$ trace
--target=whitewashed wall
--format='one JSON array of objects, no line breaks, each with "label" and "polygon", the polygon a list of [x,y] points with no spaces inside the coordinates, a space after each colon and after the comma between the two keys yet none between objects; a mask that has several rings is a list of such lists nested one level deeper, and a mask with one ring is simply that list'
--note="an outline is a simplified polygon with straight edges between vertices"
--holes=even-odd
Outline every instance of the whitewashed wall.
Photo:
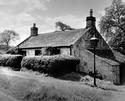
[{"label": "whitewashed wall", "polygon": [[31,50],[26,50],[26,56],[35,56],[35,50],[33,49],[29,49]]},{"label": "whitewashed wall", "polygon": [[[60,48],[60,54],[70,55],[70,48]],[[27,50],[26,51],[26,56],[35,56],[35,49],[29,49]],[[41,55],[45,55],[46,52],[45,51],[46,48],[42,48],[41,51]]]},{"label": "whitewashed wall", "polygon": [[70,55],[70,48],[61,48],[60,51],[61,49],[61,54]]},{"label": "whitewashed wall", "polygon": [[41,55],[45,55],[46,53],[46,48],[41,48]]}]

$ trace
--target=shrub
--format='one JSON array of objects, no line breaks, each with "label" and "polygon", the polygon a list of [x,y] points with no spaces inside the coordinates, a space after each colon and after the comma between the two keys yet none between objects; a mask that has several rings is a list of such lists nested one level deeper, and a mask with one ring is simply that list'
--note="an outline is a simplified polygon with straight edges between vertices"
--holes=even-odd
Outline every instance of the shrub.
[{"label": "shrub", "polygon": [[6,53],[9,54],[18,54],[19,53],[19,49],[15,47],[12,48],[9,49],[9,51],[8,49]]},{"label": "shrub", "polygon": [[23,57],[20,55],[15,55],[3,54],[5,55],[0,55],[0,66],[8,66],[15,70],[19,70],[21,67],[21,61]]},{"label": "shrub", "polygon": [[23,58],[22,62],[21,63],[21,67],[23,68],[32,69],[32,70],[46,73],[54,75],[61,75],[61,74],[69,72],[74,71],[76,70],[76,66],[79,64],[80,60],[75,58],[76,57],[71,56],[61,55],[56,55],[54,56],[41,56],[27,57],[27,56]]}]

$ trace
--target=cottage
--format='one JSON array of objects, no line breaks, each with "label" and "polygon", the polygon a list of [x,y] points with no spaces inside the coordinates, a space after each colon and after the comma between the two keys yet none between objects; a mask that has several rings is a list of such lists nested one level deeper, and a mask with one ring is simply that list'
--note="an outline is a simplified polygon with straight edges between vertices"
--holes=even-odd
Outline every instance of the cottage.
[{"label": "cottage", "polygon": [[[98,32],[96,29],[95,24],[96,19],[91,14],[86,20],[87,23],[86,28],[77,29],[73,30],[63,31],[56,31],[48,33],[38,34],[38,27],[37,29],[36,24],[33,24],[33,27],[31,29],[31,35],[25,40],[18,45],[18,48],[22,51],[24,55],[33,55],[31,56],[38,55],[48,55],[61,54],[65,54],[72,55],[76,53],[75,49],[74,51],[75,46],[82,45],[79,47],[86,49],[91,49],[90,43],[90,39],[95,33],[96,37],[98,37],[100,41],[99,41],[97,49],[102,50],[109,50],[109,46],[107,45],[105,41],[102,37]],[[52,53],[53,49],[56,50],[56,53]],[[47,53],[46,52],[47,50],[51,51]]]},{"label": "cottage", "polygon": [[[90,38],[94,35],[99,38],[99,41],[96,50],[97,71],[97,75],[101,76],[101,78],[106,79],[118,84],[121,82],[120,69],[120,65],[109,45],[106,42],[101,35],[97,30],[95,25],[96,21],[96,19],[97,18],[93,17],[93,13],[91,9],[90,14],[91,15],[86,18],[86,28],[82,28],[73,30],[61,31],[56,31],[48,33],[38,34],[38,29],[35,23],[31,29],[31,35],[25,40],[18,45],[17,46],[23,55],[29,56],[44,55],[55,55],[60,54],[73,55],[76,57],[80,58],[80,64],[78,70],[78,71],[85,72],[90,74],[93,73],[93,49],[91,46],[90,42]],[[123,72],[122,77],[124,77],[124,73]]]}]

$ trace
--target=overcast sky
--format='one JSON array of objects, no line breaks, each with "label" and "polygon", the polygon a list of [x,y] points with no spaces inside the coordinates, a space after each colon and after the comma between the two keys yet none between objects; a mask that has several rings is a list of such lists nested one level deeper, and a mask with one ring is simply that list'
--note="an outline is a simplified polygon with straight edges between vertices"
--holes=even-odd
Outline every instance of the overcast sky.
[{"label": "overcast sky", "polygon": [[24,40],[24,39],[30,35],[30,28],[34,22],[35,22],[39,29],[39,33],[49,32],[54,31],[55,27],[55,25],[54,25],[56,21],[62,21],[67,24],[75,28],[80,28],[85,27],[85,22],[86,18],[89,14],[89,9],[93,9],[94,11],[94,15],[97,19],[97,22],[104,13],[104,8],[105,8],[111,4],[112,0],[0,0],[0,31],[2,31],[6,29],[10,29],[14,30],[18,33],[20,34],[20,41]]}]

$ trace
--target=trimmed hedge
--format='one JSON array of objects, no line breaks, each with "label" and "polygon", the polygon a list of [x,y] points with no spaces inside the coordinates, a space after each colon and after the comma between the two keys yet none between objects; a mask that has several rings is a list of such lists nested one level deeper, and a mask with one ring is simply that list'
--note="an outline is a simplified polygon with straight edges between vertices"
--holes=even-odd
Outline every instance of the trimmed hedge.
[{"label": "trimmed hedge", "polygon": [[15,55],[5,54],[4,55],[0,55],[0,66],[8,66],[15,70],[20,70],[21,68],[21,63],[23,56],[19,55]]},{"label": "trimmed hedge", "polygon": [[27,57],[29,56],[24,57],[21,63],[21,67],[24,68],[30,69],[34,71],[38,71],[42,73],[42,72],[50,74],[54,76],[55,75],[61,75],[61,74],[69,72],[74,71],[76,70],[76,66],[79,64],[80,60],[75,58],[76,57],[64,55],[56,55],[54,56],[41,56]]}]

